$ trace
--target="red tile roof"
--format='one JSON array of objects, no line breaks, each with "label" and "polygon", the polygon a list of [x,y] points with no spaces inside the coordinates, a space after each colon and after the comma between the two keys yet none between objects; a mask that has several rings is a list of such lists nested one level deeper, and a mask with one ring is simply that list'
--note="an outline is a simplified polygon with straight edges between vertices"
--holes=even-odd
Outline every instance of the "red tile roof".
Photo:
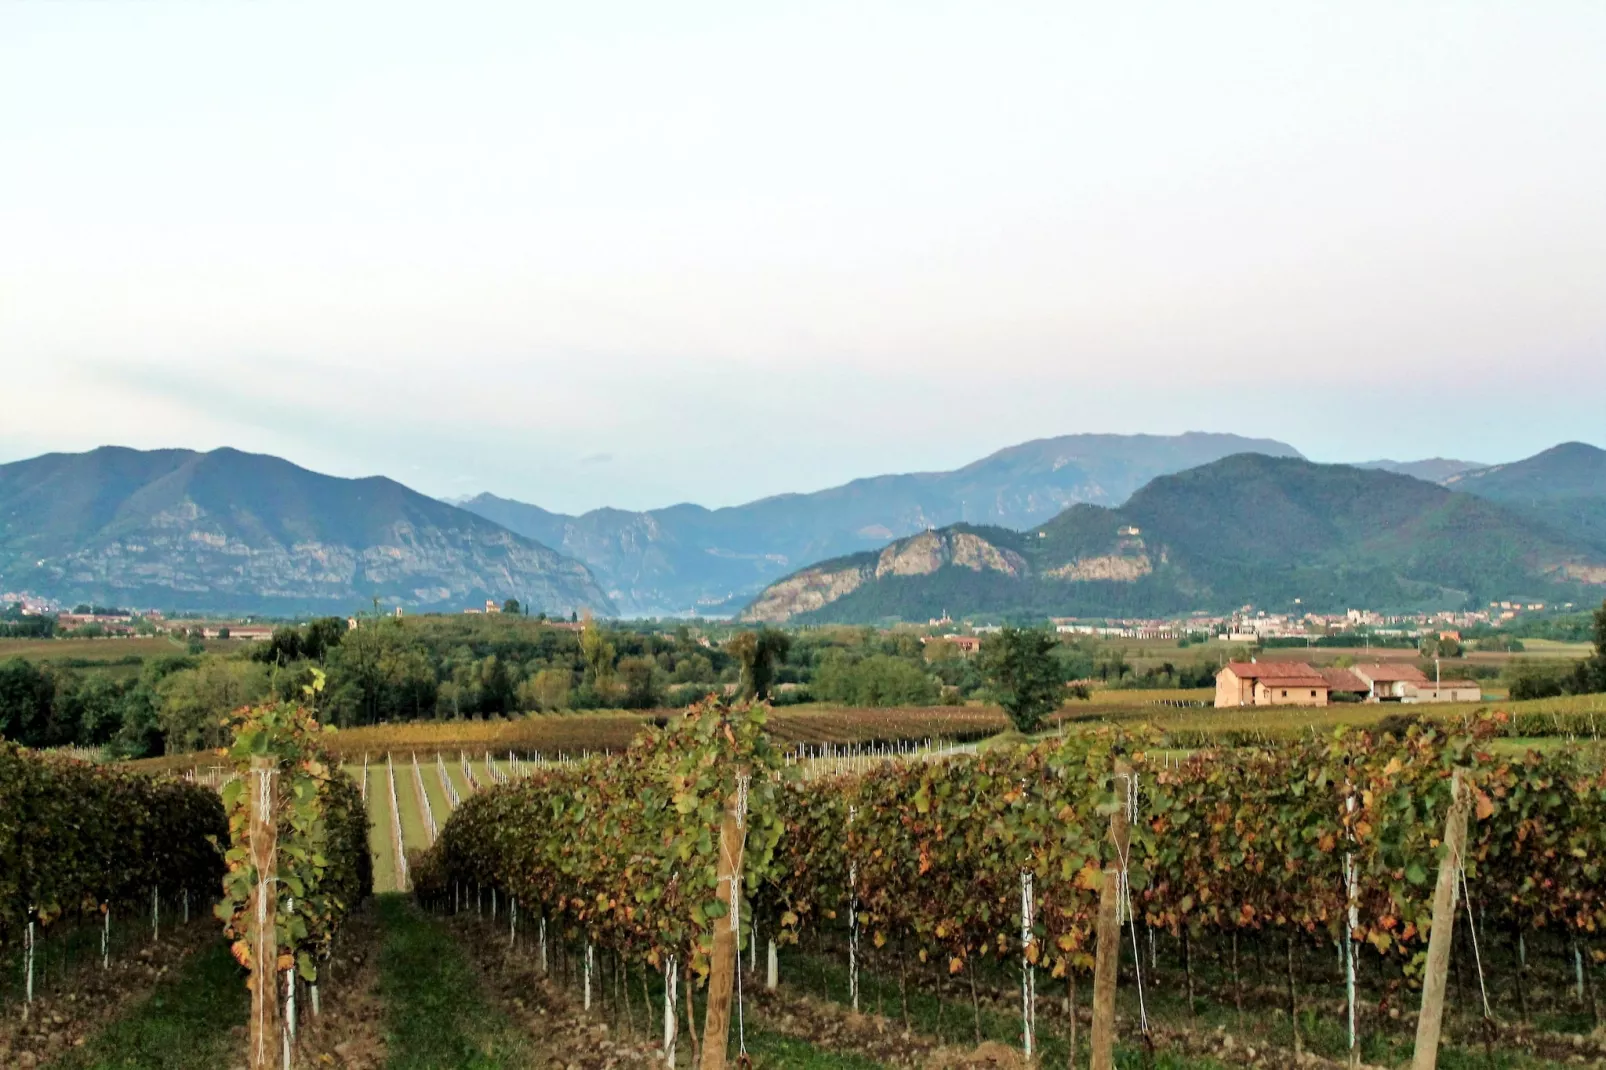
[{"label": "red tile roof", "polygon": [[1332,691],[1358,693],[1364,693],[1370,691],[1370,685],[1347,669],[1337,668],[1324,668],[1319,670],[1320,674],[1327,682]]},{"label": "red tile roof", "polygon": [[1264,662],[1229,662],[1226,668],[1230,670],[1240,679],[1254,679],[1270,685],[1328,686],[1322,675],[1306,663],[1290,661],[1268,661]]},{"label": "red tile roof", "polygon": [[1369,665],[1355,665],[1353,671],[1357,674],[1376,683],[1395,682],[1407,682],[1415,684],[1423,684],[1428,682],[1427,676],[1415,666],[1407,663],[1376,663]]}]

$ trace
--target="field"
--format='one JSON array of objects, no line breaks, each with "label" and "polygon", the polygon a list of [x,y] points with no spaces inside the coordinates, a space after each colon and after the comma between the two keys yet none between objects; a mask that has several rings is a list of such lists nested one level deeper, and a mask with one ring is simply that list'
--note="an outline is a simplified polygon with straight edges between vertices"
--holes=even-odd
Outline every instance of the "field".
[{"label": "field", "polygon": [[[0,659],[20,657],[30,660],[92,664],[118,661],[135,658],[143,659],[186,653],[189,644],[164,636],[132,636],[80,639],[0,639]],[[225,653],[246,649],[246,644],[224,640],[209,639],[202,643],[208,653]]]}]

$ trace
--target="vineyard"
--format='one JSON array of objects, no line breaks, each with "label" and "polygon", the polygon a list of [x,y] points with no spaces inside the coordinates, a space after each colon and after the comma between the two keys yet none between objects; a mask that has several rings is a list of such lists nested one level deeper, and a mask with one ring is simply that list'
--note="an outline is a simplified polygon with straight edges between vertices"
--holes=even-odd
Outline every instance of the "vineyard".
[{"label": "vineyard", "polygon": [[[1289,744],[1168,754],[1148,730],[1099,729],[973,755],[871,763],[853,775],[800,777],[767,740],[763,711],[705,707],[621,754],[545,769],[463,800],[411,871],[420,900],[441,911],[497,909],[546,953],[560,943],[652,975],[684,1004],[709,980],[716,935],[726,928],[755,964],[761,946],[772,984],[779,959],[846,963],[846,998],[859,1007],[863,974],[895,975],[906,1007],[911,987],[969,990],[981,1039],[983,991],[1015,990],[1018,1044],[1029,1048],[1040,1019],[1059,1044],[1085,1044],[1063,1009],[1083,1005],[1094,980],[1101,909],[1116,909],[1122,940],[1121,987],[1136,1011],[1126,1030],[1146,1044],[1159,1034],[1144,1005],[1163,985],[1195,1015],[1217,1006],[1281,1014],[1291,1048],[1339,1020],[1342,1047],[1359,1052],[1406,1041],[1422,984],[1440,884],[1464,904],[1447,930],[1470,1046],[1500,1031],[1484,992],[1514,994],[1523,1019],[1530,947],[1565,959],[1575,976],[1572,1012],[1596,1023],[1594,976],[1606,952],[1597,935],[1606,921],[1606,775],[1575,749],[1515,753],[1490,746],[1508,727],[1496,716],[1446,728],[1414,723],[1397,734],[1342,731]],[[1469,824],[1464,847],[1446,864],[1445,831],[1458,811]],[[743,829],[734,855],[718,848],[732,814]],[[666,1043],[677,1035],[672,998],[666,1004]]]},{"label": "vineyard", "polygon": [[[577,1066],[726,1065],[751,1055],[759,1066],[1048,1065],[1198,1068],[1340,1063],[1402,1066],[1418,1050],[1441,1050],[1443,1067],[1525,1067],[1606,1060],[1595,986],[1606,959],[1606,778],[1591,740],[1589,703],[1434,721],[1396,717],[1372,729],[1240,738],[1234,746],[1177,747],[1176,730],[1137,723],[1066,724],[1040,739],[803,744],[774,731],[768,707],[706,704],[644,729],[628,748],[571,757],[507,750],[342,753],[315,719],[316,680],[304,701],[238,711],[222,766],[190,779],[157,779],[51,755],[0,748],[0,959],[19,984],[0,1004],[33,1009],[33,977],[54,991],[36,1046],[88,968],[120,957],[137,966],[169,951],[153,937],[192,913],[209,936],[178,924],[183,953],[211,965],[207,979],[245,997],[208,1066],[237,1062],[242,1034],[253,1066],[384,1065],[333,1050],[352,1026],[372,1030],[376,917],[357,908],[372,888],[410,891],[422,912],[391,895],[377,909],[386,940],[415,940],[423,950],[383,990],[426,1017],[450,989],[471,1017],[480,985],[500,986],[515,1016],[537,990],[545,1010],[478,1043],[506,1053],[487,1065],[530,1066],[532,1040]],[[205,906],[214,902],[230,951],[221,970],[203,951],[220,943]],[[612,1055],[593,1051],[597,1021],[619,1031]],[[397,1065],[472,1065],[442,1041],[438,1060]],[[402,1031],[425,1048],[445,1024]],[[1541,750],[1512,739],[1515,732],[1553,736]]]},{"label": "vineyard", "polygon": [[[189,954],[206,945],[188,926],[215,913],[234,942],[232,950],[259,1010],[252,1018],[252,1066],[291,1065],[298,996],[305,992],[318,1013],[320,972],[347,917],[372,890],[367,813],[359,787],[320,750],[323,731],[304,707],[283,704],[239,711],[232,726],[234,774],[220,788],[186,780],[157,778],[54,755],[39,755],[0,740],[0,962],[15,964],[21,1022],[27,1024],[48,980],[70,1008],[81,989],[113,1003],[128,998],[113,976],[113,955],[120,978],[151,976],[142,962],[158,952]],[[11,1065],[12,1042],[60,1047],[63,1004],[58,999],[35,1033],[0,1034],[0,1065]],[[179,945],[161,944],[163,924],[181,929]],[[14,1054],[23,1066],[35,1066],[38,1056],[26,1046]],[[149,935],[136,951],[127,936],[131,927]],[[98,936],[98,954],[87,954]]]}]

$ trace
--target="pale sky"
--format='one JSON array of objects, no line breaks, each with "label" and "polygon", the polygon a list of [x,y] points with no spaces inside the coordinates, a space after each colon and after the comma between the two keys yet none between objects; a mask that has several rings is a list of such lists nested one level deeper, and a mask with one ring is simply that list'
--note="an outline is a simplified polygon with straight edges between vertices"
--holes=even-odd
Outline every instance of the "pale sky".
[{"label": "pale sky", "polygon": [[1234,431],[1282,438],[1322,461],[1445,455],[1508,461],[1568,438],[1606,445],[1606,8],[1599,0],[1295,3],[830,3],[400,3],[0,1],[0,462],[106,443],[262,450],[335,475],[386,474],[442,497],[488,490],[562,510],[735,502],[881,472],[949,468],[1027,438],[1075,432]]}]

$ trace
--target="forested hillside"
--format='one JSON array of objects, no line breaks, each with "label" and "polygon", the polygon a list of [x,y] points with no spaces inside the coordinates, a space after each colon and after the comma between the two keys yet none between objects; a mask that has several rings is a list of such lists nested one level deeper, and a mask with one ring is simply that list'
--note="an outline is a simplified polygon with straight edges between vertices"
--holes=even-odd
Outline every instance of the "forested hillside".
[{"label": "forested hillside", "polygon": [[942,614],[1137,616],[1230,610],[1247,603],[1270,609],[1459,607],[1499,598],[1593,601],[1606,583],[1606,553],[1504,506],[1389,472],[1246,454],[1153,480],[1118,510],[1080,504],[1028,532],[957,525],[894,542],[882,550],[823,563],[770,586],[743,614],[744,619],[860,622],[890,619],[920,620]]},{"label": "forested hillside", "polygon": [[709,614],[737,609],[769,582],[805,564],[883,545],[888,540],[959,521],[1021,528],[1050,519],[1073,502],[1117,505],[1152,478],[1243,452],[1296,457],[1299,452],[1282,442],[1223,434],[1189,433],[1180,435],[1068,435],[1015,445],[954,471],[875,476],[817,492],[780,495],[733,507],[713,510],[686,504],[644,512],[604,508],[573,517],[487,494],[465,501],[462,506],[586,562],[626,615]]},{"label": "forested hillside", "polygon": [[1606,451],[1584,443],[1565,443],[1522,461],[1469,471],[1445,479],[1445,486],[1499,502],[1540,520],[1557,531],[1606,552]]},{"label": "forested hillside", "polygon": [[615,610],[583,565],[469,512],[438,502],[387,478],[341,479],[311,472],[279,459],[224,449],[202,454],[183,450],[140,451],[108,447],[83,454],[53,454],[0,467],[0,590],[31,591],[63,601],[259,613],[350,612],[377,597],[387,604],[456,609],[511,597],[553,613]]}]

